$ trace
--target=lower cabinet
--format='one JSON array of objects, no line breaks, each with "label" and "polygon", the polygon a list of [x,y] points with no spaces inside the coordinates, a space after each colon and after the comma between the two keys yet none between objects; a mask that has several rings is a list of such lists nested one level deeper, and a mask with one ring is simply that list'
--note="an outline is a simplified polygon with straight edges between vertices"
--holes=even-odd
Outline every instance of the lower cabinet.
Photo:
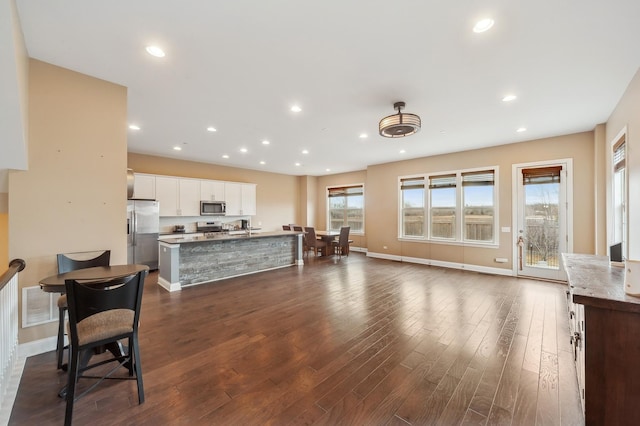
[{"label": "lower cabinet", "polygon": [[624,269],[609,266],[608,257],[576,254],[563,254],[563,259],[568,278],[568,306],[571,334],[569,338],[573,346],[576,369],[585,418],[585,425],[637,425],[640,418],[640,298],[628,295],[624,291]]}]

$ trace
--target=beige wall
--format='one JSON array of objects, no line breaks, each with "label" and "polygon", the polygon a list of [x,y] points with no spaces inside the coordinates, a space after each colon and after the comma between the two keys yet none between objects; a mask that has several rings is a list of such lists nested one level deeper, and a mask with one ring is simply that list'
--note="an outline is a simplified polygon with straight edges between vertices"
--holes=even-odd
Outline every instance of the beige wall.
[{"label": "beige wall", "polygon": [[606,194],[607,158],[605,154],[607,145],[606,138],[606,124],[599,124],[594,130],[594,210],[595,230],[594,235],[595,239],[594,244],[595,250],[595,254],[602,255],[608,255],[606,215],[606,205],[607,207]]},{"label": "beige wall", "polygon": [[[56,254],[62,252],[89,251],[110,248],[112,263],[126,263],[126,141],[127,93],[124,87],[31,59],[29,67],[29,171],[12,171],[9,175],[9,254],[11,258],[24,258],[28,266],[20,275],[20,287],[37,285],[39,279],[56,273]],[[20,329],[20,343],[55,335],[57,322],[45,325]]]},{"label": "beige wall", "polygon": [[257,209],[257,215],[252,217],[252,226],[261,226],[265,230],[274,230],[281,229],[282,224],[298,222],[299,218],[298,200],[299,190],[298,178],[294,176],[231,167],[138,154],[128,153],[128,167],[139,173],[145,173],[185,177],[252,183],[256,183]]},{"label": "beige wall", "polygon": [[[610,159],[610,148],[619,133],[626,128],[627,142],[628,201],[628,217],[629,221],[628,232],[628,241],[629,259],[640,260],[640,126],[640,70],[639,68],[620,101],[612,113],[607,123],[606,130],[606,140],[607,158]],[[607,198],[609,206],[612,200],[611,191],[611,173],[608,167],[607,192]],[[609,207],[608,212],[608,223],[612,225],[611,212]]]},{"label": "beige wall", "polygon": [[352,245],[354,247],[367,248],[367,237],[369,230],[367,226],[368,222],[368,200],[370,187],[368,181],[368,174],[366,170],[360,171],[316,177],[317,189],[316,190],[315,213],[316,221],[312,226],[319,230],[327,230],[327,206],[326,202],[327,196],[327,187],[355,184],[364,184],[365,204],[365,226],[364,235],[350,234],[350,239],[354,241]]},{"label": "beige wall", "polygon": [[[366,172],[365,202],[366,218],[366,246],[369,252],[391,255],[422,258],[508,269],[512,268],[513,247],[515,243],[513,233],[500,233],[499,248],[483,248],[455,245],[398,241],[398,177],[415,174],[495,166],[499,166],[499,227],[512,227],[512,164],[569,158],[573,158],[574,191],[573,195],[574,209],[573,225],[575,230],[574,237],[574,252],[593,253],[595,249],[594,226],[594,179],[593,175],[594,153],[594,132],[587,132],[577,134],[477,150],[371,166],[366,171],[353,175],[337,175],[319,178],[318,215],[324,222],[326,205],[320,193],[327,184],[349,183],[364,181]],[[493,261],[497,257],[509,258],[509,263],[499,265]]]},{"label": "beige wall", "polygon": [[0,193],[0,275],[7,270],[9,261],[8,254],[9,235],[8,222],[8,193]]}]

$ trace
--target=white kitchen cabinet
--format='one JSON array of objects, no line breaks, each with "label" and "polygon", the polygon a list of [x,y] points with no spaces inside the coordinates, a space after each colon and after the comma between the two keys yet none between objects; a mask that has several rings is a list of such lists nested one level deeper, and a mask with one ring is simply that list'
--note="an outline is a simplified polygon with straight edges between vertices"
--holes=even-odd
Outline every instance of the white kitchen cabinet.
[{"label": "white kitchen cabinet", "polygon": [[178,184],[178,205],[179,215],[184,216],[200,216],[200,207],[201,185],[200,180],[196,179],[179,179]]},{"label": "white kitchen cabinet", "polygon": [[166,176],[156,176],[156,199],[159,203],[159,216],[179,216],[178,211],[178,178]]},{"label": "white kitchen cabinet", "polygon": [[205,180],[200,181],[201,186],[201,190],[200,199],[208,201],[226,201],[225,196],[225,182],[221,181]]},{"label": "white kitchen cabinet", "polygon": [[160,205],[160,216],[199,216],[200,186],[200,181],[196,179],[181,178],[165,176],[156,176],[156,198]]},{"label": "white kitchen cabinet", "polygon": [[141,174],[135,173],[134,176],[134,189],[132,198],[137,199],[143,199],[156,200],[156,176],[154,175]]},{"label": "white kitchen cabinet", "polygon": [[225,185],[226,216],[247,216],[256,214],[256,184],[250,184],[226,182]]},{"label": "white kitchen cabinet", "polygon": [[256,207],[256,184],[242,184],[242,202],[241,215],[256,215],[257,208]]}]

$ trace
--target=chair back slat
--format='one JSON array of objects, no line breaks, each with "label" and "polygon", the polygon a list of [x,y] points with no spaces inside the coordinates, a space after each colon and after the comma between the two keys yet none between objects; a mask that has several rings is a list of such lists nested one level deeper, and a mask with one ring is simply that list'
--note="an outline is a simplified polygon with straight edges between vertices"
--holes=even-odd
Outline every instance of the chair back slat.
[{"label": "chair back slat", "polygon": [[109,266],[110,262],[110,250],[104,250],[103,253],[95,257],[88,259],[77,259],[73,258],[73,254],[79,256],[86,253],[78,253],[58,254],[57,259],[58,273],[60,274],[80,269],[99,266]]}]

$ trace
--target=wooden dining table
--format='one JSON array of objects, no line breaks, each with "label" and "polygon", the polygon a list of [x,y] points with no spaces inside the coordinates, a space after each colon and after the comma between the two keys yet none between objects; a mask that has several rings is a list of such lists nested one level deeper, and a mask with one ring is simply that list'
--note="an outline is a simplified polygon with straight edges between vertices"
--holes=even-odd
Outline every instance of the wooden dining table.
[{"label": "wooden dining table", "polygon": [[340,231],[334,231],[329,230],[325,231],[316,231],[316,237],[326,242],[326,250],[323,254],[323,255],[327,256],[330,252],[330,248],[332,247],[332,244],[336,237],[340,235]]},{"label": "wooden dining table", "polygon": [[86,281],[93,281],[108,280],[130,276],[144,270],[149,270],[148,265],[134,264],[126,264],[122,265],[101,266],[75,270],[60,274],[54,275],[41,279],[39,282],[41,289],[46,292],[57,293],[66,293],[65,281],[70,279]]}]

